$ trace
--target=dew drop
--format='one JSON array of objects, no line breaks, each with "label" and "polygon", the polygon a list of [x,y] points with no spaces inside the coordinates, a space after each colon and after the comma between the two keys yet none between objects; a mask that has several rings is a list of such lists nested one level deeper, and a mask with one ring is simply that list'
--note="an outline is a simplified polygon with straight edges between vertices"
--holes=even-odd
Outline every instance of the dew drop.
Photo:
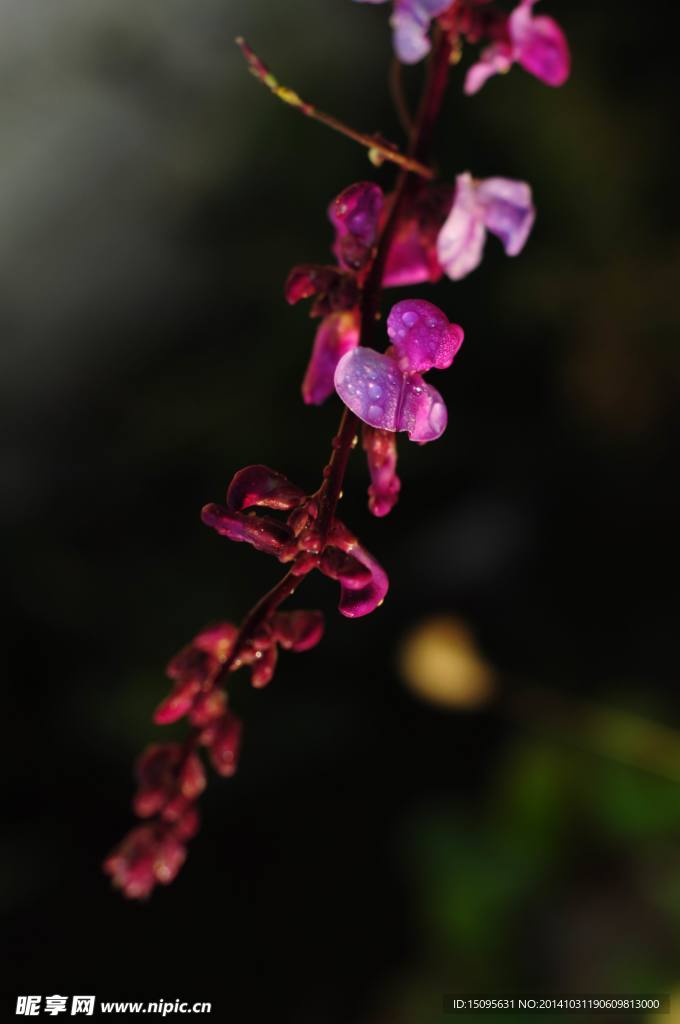
[{"label": "dew drop", "polygon": [[446,409],[442,402],[435,402],[431,410],[429,419],[433,429],[440,431],[444,428],[446,421]]},{"label": "dew drop", "polygon": [[383,411],[379,406],[374,404],[369,406],[368,412],[368,416],[369,420],[380,420],[383,415]]},{"label": "dew drop", "polygon": [[402,316],[402,322],[408,327],[413,327],[417,323],[419,318],[418,314],[412,311],[405,311]]}]

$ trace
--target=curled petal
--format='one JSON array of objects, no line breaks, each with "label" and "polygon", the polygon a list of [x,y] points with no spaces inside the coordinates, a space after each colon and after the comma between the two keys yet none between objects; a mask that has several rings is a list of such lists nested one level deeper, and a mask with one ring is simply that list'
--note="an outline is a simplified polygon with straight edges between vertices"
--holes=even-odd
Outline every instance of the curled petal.
[{"label": "curled petal", "polygon": [[458,175],[454,204],[438,236],[437,247],[438,258],[447,276],[453,280],[458,280],[464,277],[478,266],[481,261],[486,234],[482,214],[477,202],[473,179],[469,173]]},{"label": "curled petal", "polygon": [[525,182],[498,177],[492,177],[479,182],[477,186],[477,201],[483,213],[485,227],[500,239],[508,256],[517,255],[525,245],[535,219],[535,209],[533,205],[531,187]]},{"label": "curled petal", "polygon": [[364,424],[362,432],[362,445],[366,453],[371,480],[369,488],[369,509],[374,516],[381,517],[387,515],[396,504],[401,486],[401,482],[396,472],[397,454],[396,433],[374,428]]},{"label": "curled petal", "polygon": [[329,218],[335,227],[336,237],[333,251],[342,266],[349,270],[359,270],[364,266],[376,241],[379,221],[384,199],[382,191],[379,186],[372,182],[361,182],[352,185],[345,189],[333,200],[328,209]]},{"label": "curled petal", "polygon": [[403,373],[424,372],[434,367],[444,369],[450,366],[463,341],[464,331],[459,325],[451,324],[443,312],[435,305],[425,300],[417,299],[406,299],[393,306],[387,318],[387,332],[394,347],[396,360]]},{"label": "curled petal", "polygon": [[357,309],[349,312],[339,312],[333,313],[323,319],[316,333],[312,353],[302,385],[302,392],[305,403],[320,405],[334,392],[333,379],[336,366],[341,356],[357,346],[359,341],[359,317]]},{"label": "curled petal", "polygon": [[297,507],[305,498],[304,492],[281,474],[263,465],[251,465],[237,472],[230,483],[227,493],[227,504],[230,509],[240,511],[255,506],[265,507],[280,510],[287,510]]},{"label": "curled petal", "polygon": [[437,439],[445,431],[447,420],[446,406],[441,395],[418,374],[405,375],[390,356],[381,354],[367,348],[359,348],[346,354],[339,362],[335,376],[336,391],[347,406],[364,422],[371,426],[390,431],[406,431],[412,441],[424,442]]},{"label": "curled petal", "polygon": [[203,522],[214,529],[219,534],[232,540],[249,543],[258,550],[278,557],[284,553],[284,546],[292,537],[291,531],[286,525],[268,517],[251,515],[231,511],[219,505],[212,503],[204,506],[201,515]]},{"label": "curled petal", "polygon": [[350,533],[344,525],[336,521],[332,533],[332,541],[354,559],[361,563],[369,574],[369,580],[362,583],[356,576],[340,578],[341,594],[339,609],[342,614],[351,618],[365,616],[382,604],[389,587],[388,577],[380,565]]},{"label": "curled petal", "polygon": [[537,0],[523,0],[508,17],[508,28],[513,47],[515,58],[522,67],[546,84],[556,87],[561,86],[568,78],[570,71],[570,54],[565,35],[559,25],[549,16],[533,16],[532,9]]},{"label": "curled petal", "polygon": [[297,610],[299,611],[277,613],[272,617],[271,629],[273,637],[284,649],[301,652],[311,649],[320,641],[324,630],[324,621],[323,614],[319,611],[313,611]]},{"label": "curled petal", "polygon": [[371,579],[371,572],[360,560],[338,547],[329,546],[324,551],[319,564],[320,571],[330,578],[340,581],[348,582],[354,587],[361,587],[369,583]]}]

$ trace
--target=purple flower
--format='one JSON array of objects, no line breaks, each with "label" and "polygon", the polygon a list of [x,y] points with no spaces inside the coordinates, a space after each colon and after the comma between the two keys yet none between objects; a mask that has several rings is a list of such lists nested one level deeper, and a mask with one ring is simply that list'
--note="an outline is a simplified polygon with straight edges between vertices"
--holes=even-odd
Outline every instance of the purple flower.
[{"label": "purple flower", "polygon": [[508,256],[518,255],[526,242],[535,218],[531,189],[527,183],[499,177],[476,180],[467,172],[458,176],[454,203],[438,237],[437,248],[438,258],[447,276],[458,281],[476,268],[481,260],[487,230],[499,237]]},{"label": "purple flower", "polygon": [[463,89],[467,95],[475,94],[491,76],[507,72],[515,61],[546,84],[557,87],[563,85],[570,73],[570,54],[566,39],[560,26],[549,16],[533,16],[533,7],[537,0],[522,0],[507,19],[504,37],[496,40],[481,53],[480,60],[469,68]]},{"label": "purple flower", "polygon": [[305,403],[318,405],[323,403],[333,392],[334,388],[333,380],[336,367],[339,360],[344,354],[357,346],[359,342],[359,317],[357,309],[347,312],[332,313],[322,320],[316,333],[312,353],[302,385],[302,393]]},{"label": "purple flower", "polygon": [[446,427],[447,413],[444,401],[437,390],[425,382],[421,374],[433,367],[443,369],[450,365],[463,340],[462,328],[449,322],[439,308],[424,300],[404,300],[394,306],[388,318],[388,333],[394,345],[384,356],[372,349],[361,347],[347,353],[338,364],[335,375],[335,388],[342,400],[365,424],[382,430],[407,432],[411,440],[425,442],[439,438]]},{"label": "purple flower", "polygon": [[[451,0],[394,0],[393,14],[389,22],[392,26],[395,52],[402,63],[411,64],[419,62],[432,49],[428,34],[432,19],[441,14],[451,5]],[[382,3],[386,0],[357,0],[357,2],[372,3]]]}]

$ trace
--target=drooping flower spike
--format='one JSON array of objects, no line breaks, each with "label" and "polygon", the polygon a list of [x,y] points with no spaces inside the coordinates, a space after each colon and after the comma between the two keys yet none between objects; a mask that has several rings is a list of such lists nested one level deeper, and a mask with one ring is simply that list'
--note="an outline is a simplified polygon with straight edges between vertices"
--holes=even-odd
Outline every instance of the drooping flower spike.
[{"label": "drooping flower spike", "polygon": [[476,181],[468,172],[458,176],[454,203],[438,236],[437,257],[448,278],[459,280],[476,268],[481,261],[487,230],[499,237],[508,256],[517,255],[525,245],[535,219],[531,188],[527,183],[499,177]]},{"label": "drooping flower spike", "polygon": [[[394,0],[391,20],[397,54],[404,63],[417,63],[431,48],[430,34],[435,18],[437,44],[419,109],[407,154],[380,138],[356,132],[279,83],[243,40],[238,41],[252,72],[278,97],[297,110],[368,147],[373,163],[389,160],[403,169],[394,193],[388,196],[373,182],[358,182],[343,190],[328,207],[336,265],[304,264],[292,269],[284,294],[289,304],[311,299],[311,316],[321,318],[302,388],[305,403],[320,404],[335,390],[345,404],[362,422],[361,436],[370,474],[369,509],[376,517],[388,514],[396,503],[402,485],[397,474],[397,433],[404,430],[412,441],[424,443],[440,436],[447,425],[447,410],[441,394],[422,378],[429,370],[449,367],[464,340],[462,329],[426,300],[410,299],[395,304],[387,319],[388,348],[382,353],[367,347],[381,288],[439,281],[444,273],[456,281],[479,264],[487,230],[499,236],[509,256],[521,251],[535,218],[529,185],[503,178],[476,180],[469,174],[459,175],[455,186],[432,184],[435,172],[426,161],[427,136],[440,110],[449,58],[459,56],[460,41],[488,44],[466,79],[466,92],[476,92],[491,74],[508,69],[514,61],[551,85],[562,84],[569,71],[569,54],[562,32],[550,17],[533,17],[534,0],[522,0],[509,16],[487,0]],[[246,667],[253,687],[262,688],[272,681],[281,651],[304,652],[317,645],[324,631],[324,616],[317,610],[280,611],[308,574],[317,570],[340,585],[339,612],[350,618],[365,616],[381,606],[390,585],[385,571],[337,515],[348,458],[356,440],[356,420],[344,413],[318,490],[310,495],[279,472],[262,465],[250,465],[233,475],[224,505],[208,504],[202,511],[203,521],[224,537],[250,545],[287,565],[283,577],[256,603],[238,628],[229,621],[207,626],[169,662],[166,671],[173,689],[155,710],[154,721],[161,727],[186,718],[190,729],[184,741],[150,745],[138,762],[134,812],[142,821],[110,855],[103,869],[129,898],[145,899],[157,885],[172,882],[185,860],[187,843],[199,828],[197,803],[206,785],[206,765],[225,777],[235,774],[239,758],[243,725],[231,707],[227,683],[230,674]]]},{"label": "drooping flower spike", "polygon": [[463,341],[464,334],[461,327],[451,323],[437,307],[423,299],[398,302],[388,315],[387,332],[393,346],[383,355],[370,348],[358,348],[344,355],[338,364],[335,375],[335,387],[343,402],[365,423],[372,427],[390,431],[406,431],[411,440],[424,443],[438,438],[446,428],[447,412],[443,398],[435,388],[425,382],[421,374],[434,367],[441,369],[450,366]]}]

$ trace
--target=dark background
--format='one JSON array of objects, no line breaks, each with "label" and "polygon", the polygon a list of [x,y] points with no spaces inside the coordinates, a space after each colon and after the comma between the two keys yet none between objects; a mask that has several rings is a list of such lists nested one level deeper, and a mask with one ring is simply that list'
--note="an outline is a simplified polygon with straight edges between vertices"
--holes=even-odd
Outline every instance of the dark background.
[{"label": "dark background", "polygon": [[[574,72],[566,88],[552,91],[518,69],[466,100],[456,73],[439,128],[435,154],[445,180],[463,170],[528,179],[540,213],[523,256],[509,261],[492,238],[482,267],[461,283],[420,290],[466,328],[466,343],[453,369],[435,380],[449,404],[449,428],[437,445],[400,445],[404,496],[388,520],[372,520],[365,507],[366,469],[357,455],[350,468],[342,514],[388,570],[392,588],[384,607],[364,620],[349,622],[335,613],[336,587],[323,579],[306,584],[299,601],[327,612],[327,637],[310,654],[285,656],[269,689],[235,694],[247,726],[241,770],[231,782],[213,778],[203,800],[204,824],[177,881],[140,906],[111,891],[99,863],[131,823],[132,759],[154,737],[149,715],[166,691],[163,664],[204,622],[241,615],[278,577],[275,562],[202,528],[197,514],[245,464],[264,461],[313,491],[340,411],[334,398],[319,410],[303,407],[298,392],[314,329],[305,309],[285,306],[281,285],[293,263],[328,259],[327,202],[347,184],[371,176],[389,189],[393,172],[373,169],[360,148],[282,107],[249,77],[231,39],[242,31],[287,84],[358,127],[402,140],[389,102],[387,10],[335,0],[272,4],[264,0],[64,1],[5,0],[0,9],[0,288],[3,532],[8,541],[5,724],[7,836],[0,858],[8,994],[94,993],[100,998],[207,999],[221,1019],[326,1024],[435,1024],[444,991],[680,991],[680,759],[674,554],[678,516],[676,419],[672,405],[679,378],[680,258],[675,140],[677,42],[650,5],[546,3],[571,39]],[[412,629],[433,616],[452,615],[477,637],[478,656],[497,676],[496,696],[474,711],[427,702],[400,666],[399,647]]]}]

